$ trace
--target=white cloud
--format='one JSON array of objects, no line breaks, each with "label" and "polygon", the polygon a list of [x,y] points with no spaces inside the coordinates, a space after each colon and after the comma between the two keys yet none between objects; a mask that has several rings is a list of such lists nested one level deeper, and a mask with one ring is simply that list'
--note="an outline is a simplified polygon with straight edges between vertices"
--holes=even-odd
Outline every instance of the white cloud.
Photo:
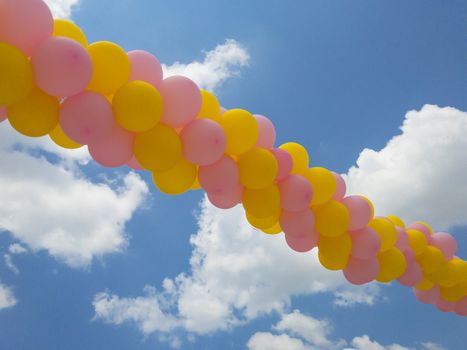
[{"label": "white cloud", "polygon": [[55,19],[56,18],[69,18],[74,7],[75,7],[79,4],[80,0],[44,0],[44,1],[49,7]]},{"label": "white cloud", "polygon": [[232,39],[227,39],[224,44],[218,45],[215,49],[205,53],[205,57],[203,62],[196,61],[186,64],[176,62],[169,66],[163,64],[164,74],[165,77],[176,75],[183,75],[193,80],[202,88],[212,91],[222,84],[226,80],[238,74],[238,68],[247,66],[250,58],[248,51],[239,43]]},{"label": "white cloud", "polygon": [[291,337],[285,334],[278,335],[274,335],[270,333],[266,332],[257,332],[248,340],[247,346],[249,350],[313,350],[310,346],[305,345],[303,341],[299,339]]},{"label": "white cloud", "polygon": [[17,304],[17,301],[12,291],[9,287],[5,286],[2,284],[0,284],[0,310],[13,307]]},{"label": "white cloud", "polygon": [[366,335],[359,337],[355,337],[352,341],[352,348],[347,348],[344,350],[409,350],[412,348],[408,348],[397,344],[390,345],[388,346],[384,346],[375,341],[371,340],[368,335]]},{"label": "white cloud", "polygon": [[7,268],[15,274],[19,274],[19,270],[15,264],[14,263],[10,254],[4,254],[4,261]]},{"label": "white cloud", "polygon": [[[82,151],[65,153],[45,138],[31,139],[16,135],[7,122],[0,124],[0,196],[6,205],[0,207],[0,231],[9,231],[14,238],[34,251],[45,250],[51,255],[74,267],[81,267],[89,265],[93,258],[100,257],[106,254],[120,252],[126,245],[128,239],[124,231],[125,225],[145,198],[148,192],[145,182],[136,174],[130,173],[120,179],[113,179],[113,183],[95,183],[84,177],[79,170],[79,162],[86,162],[89,156]],[[44,156],[44,152],[53,158],[53,162]]]},{"label": "white cloud", "polygon": [[379,151],[368,149],[362,151],[354,167],[348,171],[347,180],[350,192],[366,195],[374,202],[377,212],[384,215],[396,214],[410,222],[419,220],[428,221],[438,230],[457,225],[467,225],[467,200],[467,183],[464,178],[467,173],[467,113],[450,107],[442,108],[428,104],[419,111],[409,111],[401,128],[402,133],[389,141],[385,148]]},{"label": "white cloud", "polygon": [[26,251],[28,250],[21,245],[17,243],[16,243],[9,245],[8,251],[12,254],[20,254],[28,252]]},{"label": "white cloud", "polygon": [[374,305],[378,301],[382,300],[379,294],[379,284],[374,283],[361,286],[349,286],[345,289],[337,291],[333,294],[335,295],[334,304],[341,307],[350,307],[359,304]]},{"label": "white cloud", "polygon": [[422,349],[427,350],[447,350],[445,347],[439,344],[431,342],[423,342],[422,344],[421,342]]}]

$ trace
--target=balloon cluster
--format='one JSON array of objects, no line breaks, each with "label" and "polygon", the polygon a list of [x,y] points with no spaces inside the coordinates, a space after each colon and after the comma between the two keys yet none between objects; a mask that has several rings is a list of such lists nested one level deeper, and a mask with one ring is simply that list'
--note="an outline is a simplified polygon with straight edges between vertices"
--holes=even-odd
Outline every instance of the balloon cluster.
[{"label": "balloon cluster", "polygon": [[212,204],[219,208],[227,209],[242,203],[250,225],[268,234],[284,233],[286,243],[295,251],[306,252],[318,246],[319,262],[329,270],[341,270],[350,283],[361,285],[375,280],[385,284],[396,279],[405,286],[412,287],[417,298],[424,303],[434,304],[441,311],[467,316],[467,262],[455,256],[457,245],[449,233],[434,233],[426,223],[418,222],[407,226],[396,216],[375,217],[372,203],[363,196],[345,196],[346,186],[342,176],[320,167],[309,167],[309,158],[306,149],[297,143],[287,143],[275,148],[275,127],[268,118],[240,109],[224,110],[212,93],[200,90],[194,82],[182,76],[163,78],[162,68],[156,57],[145,51],[127,52],[112,42],[97,42],[89,45],[81,29],[69,21],[53,19],[48,7],[40,0],[2,0],[0,4],[0,107],[0,121],[7,118],[13,127],[22,134],[33,137],[48,135],[59,146],[71,149],[86,145],[95,162],[107,167],[129,166],[138,170],[149,170],[158,189],[167,194],[176,195],[203,187]]}]

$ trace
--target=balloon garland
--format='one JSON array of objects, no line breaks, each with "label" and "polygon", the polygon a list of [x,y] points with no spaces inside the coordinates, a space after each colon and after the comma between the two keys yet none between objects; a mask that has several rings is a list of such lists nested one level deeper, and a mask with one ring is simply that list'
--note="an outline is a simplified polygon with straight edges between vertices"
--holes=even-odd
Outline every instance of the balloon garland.
[{"label": "balloon garland", "polygon": [[149,170],[158,189],[166,194],[178,195],[190,190],[204,189],[210,202],[218,208],[227,209],[242,203],[250,225],[268,234],[284,233],[286,244],[295,251],[306,252],[318,246],[319,262],[329,270],[341,270],[350,283],[360,285],[375,280],[385,284],[394,280],[413,289],[415,295],[422,303],[433,304],[441,311],[467,316],[467,262],[455,256],[457,243],[449,233],[435,232],[423,221],[407,225],[396,216],[375,217],[372,203],[363,196],[345,196],[346,186],[343,177],[324,168],[310,167],[307,149],[296,143],[287,143],[275,148],[275,127],[268,118],[240,109],[224,110],[212,93],[200,90],[191,79],[179,76],[164,78],[161,65],[155,56],[145,51],[127,52],[112,42],[97,42],[89,45],[81,29],[69,21],[53,20],[50,10],[42,0],[0,0],[0,107],[0,122],[6,119],[21,134],[32,137],[48,136],[59,146],[70,149],[87,146],[95,162],[110,168],[126,165],[137,170]]}]

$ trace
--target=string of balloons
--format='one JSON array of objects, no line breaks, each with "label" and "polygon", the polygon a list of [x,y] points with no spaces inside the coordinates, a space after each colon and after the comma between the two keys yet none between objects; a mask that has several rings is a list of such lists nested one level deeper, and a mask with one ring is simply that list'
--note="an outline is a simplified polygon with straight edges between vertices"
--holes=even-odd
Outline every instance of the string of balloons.
[{"label": "string of balloons", "polygon": [[291,142],[275,147],[275,127],[267,117],[253,114],[243,109],[223,109],[212,93],[202,90],[190,79],[180,76],[164,77],[161,65],[155,56],[145,51],[126,52],[114,43],[103,41],[89,44],[82,30],[70,21],[54,20],[48,7],[42,0],[0,0],[0,121],[7,120],[18,133],[31,137],[49,136],[58,146],[71,149],[87,146],[90,154],[97,163],[110,168],[126,165],[136,170],[150,170],[156,187],[162,192],[171,195],[178,195],[190,190],[204,189],[210,202],[218,208],[227,209],[242,203],[249,224],[267,234],[283,234],[287,245],[297,252],[308,252],[317,246],[319,262],[327,269],[341,272],[350,283],[360,285],[376,281],[387,283],[396,280],[402,285],[413,288],[414,294],[421,302],[434,305],[441,311],[467,316],[467,262],[456,256],[457,242],[450,233],[434,232],[427,223],[417,222],[407,225],[397,216],[375,217],[372,202],[363,196],[346,196],[346,184],[341,176],[321,167],[309,167],[309,156],[304,146]]}]

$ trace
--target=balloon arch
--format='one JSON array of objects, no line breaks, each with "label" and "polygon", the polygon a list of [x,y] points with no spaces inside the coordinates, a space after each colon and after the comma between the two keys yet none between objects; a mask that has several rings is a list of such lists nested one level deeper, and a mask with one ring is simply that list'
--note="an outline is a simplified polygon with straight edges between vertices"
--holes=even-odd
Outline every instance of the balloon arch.
[{"label": "balloon arch", "polygon": [[89,45],[82,30],[70,21],[54,20],[48,7],[42,0],[0,0],[0,107],[0,121],[7,119],[17,132],[30,137],[49,136],[58,146],[71,149],[86,145],[96,163],[112,168],[127,165],[134,170],[149,170],[158,189],[166,194],[178,195],[190,190],[204,189],[211,203],[219,208],[227,209],[242,203],[250,225],[270,235],[284,233],[285,241],[295,251],[306,252],[318,246],[319,262],[329,270],[340,270],[350,283],[360,285],[376,280],[384,284],[394,280],[413,289],[415,295],[421,302],[435,305],[441,311],[467,316],[467,262],[455,256],[457,243],[449,233],[434,233],[426,223],[418,222],[407,225],[395,216],[375,217],[372,203],[364,196],[345,196],[346,186],[343,177],[324,168],[309,167],[308,152],[298,143],[287,143],[275,148],[275,127],[268,118],[240,109],[224,110],[212,93],[201,90],[190,79],[179,76],[164,78],[161,65],[155,56],[145,51],[127,52],[112,42],[96,42]]}]

